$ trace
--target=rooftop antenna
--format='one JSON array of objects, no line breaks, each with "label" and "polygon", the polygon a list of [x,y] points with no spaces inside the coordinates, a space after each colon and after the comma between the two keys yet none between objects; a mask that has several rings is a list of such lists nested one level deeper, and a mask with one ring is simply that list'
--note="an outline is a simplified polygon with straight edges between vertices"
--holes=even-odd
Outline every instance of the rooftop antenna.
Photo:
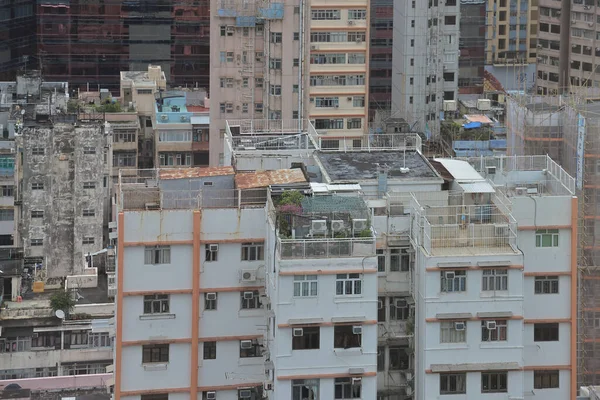
[{"label": "rooftop antenna", "polygon": [[400,168],[400,172],[401,174],[405,174],[409,172],[410,170],[410,169],[406,167],[406,146],[403,150],[403,167]]}]

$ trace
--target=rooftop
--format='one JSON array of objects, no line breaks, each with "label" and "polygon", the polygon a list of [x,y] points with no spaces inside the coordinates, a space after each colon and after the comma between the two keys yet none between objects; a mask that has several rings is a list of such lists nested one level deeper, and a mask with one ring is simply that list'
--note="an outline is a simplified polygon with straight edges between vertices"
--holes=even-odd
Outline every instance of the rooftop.
[{"label": "rooftop", "polygon": [[547,104],[549,103],[543,102],[540,102],[536,103],[530,103],[525,105],[525,106],[529,111],[536,112],[550,112],[550,113],[558,111],[561,107],[557,105]]},{"label": "rooftop", "polygon": [[306,182],[306,178],[302,170],[298,168],[294,169],[284,169],[243,173],[238,173],[235,177],[235,183],[237,188],[240,189],[263,188],[272,185],[277,185]]},{"label": "rooftop", "polygon": [[195,168],[177,168],[159,169],[159,178],[163,180],[178,179],[200,178],[207,177],[219,176],[234,175],[235,173],[234,168],[230,166],[224,167],[217,167]]},{"label": "rooftop", "polygon": [[[377,180],[379,173],[379,168],[386,166],[389,168],[388,175],[389,179],[415,180],[432,179],[439,179],[438,175],[427,161],[419,152],[413,151],[400,152],[398,151],[379,151],[339,152],[318,151],[317,157],[331,181],[346,181]],[[407,172],[400,172],[404,168],[408,168]]]}]

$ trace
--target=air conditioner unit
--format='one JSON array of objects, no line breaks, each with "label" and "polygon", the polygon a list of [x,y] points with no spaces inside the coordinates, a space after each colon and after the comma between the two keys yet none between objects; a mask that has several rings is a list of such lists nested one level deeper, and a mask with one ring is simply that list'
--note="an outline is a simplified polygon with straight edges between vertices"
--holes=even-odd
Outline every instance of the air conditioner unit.
[{"label": "air conditioner unit", "polygon": [[384,307],[384,302],[380,300],[378,302],[378,309],[383,309]]},{"label": "air conditioner unit", "polygon": [[406,299],[395,299],[395,304],[394,304],[396,308],[405,308],[407,305],[407,303]]},{"label": "air conditioner unit", "polygon": [[181,122],[183,122],[187,121],[187,117],[185,116],[181,116],[180,118]]},{"label": "air conditioner unit", "polygon": [[357,233],[362,231],[368,228],[366,219],[355,219],[352,221],[353,225],[353,232]]},{"label": "air conditioner unit", "polygon": [[457,110],[457,106],[456,101],[452,100],[444,100],[443,103],[443,111],[455,111]]},{"label": "air conditioner unit", "polygon": [[251,398],[251,391],[249,390],[240,390],[239,393],[239,398],[242,399]]},{"label": "air conditioner unit", "polygon": [[352,101],[353,99],[353,97],[349,96],[348,98],[347,96],[347,101]]},{"label": "air conditioner unit", "polygon": [[489,111],[491,108],[491,100],[489,99],[478,99],[477,102],[477,109],[481,111]]},{"label": "air conditioner unit", "polygon": [[465,329],[465,323],[463,322],[455,322],[454,327],[456,331],[464,331]]},{"label": "air conditioner unit", "polygon": [[311,223],[311,232],[313,235],[316,234],[326,234],[327,232],[327,221],[325,220],[312,220]]},{"label": "air conditioner unit", "polygon": [[495,175],[496,173],[496,167],[494,166],[488,166],[487,168],[486,166],[486,171],[487,175]]},{"label": "air conditioner unit", "polygon": [[353,334],[357,335],[361,335],[362,333],[362,326],[358,325],[360,326],[353,326],[352,329]]},{"label": "air conditioner unit", "polygon": [[356,43],[359,44],[363,42],[361,39],[356,39]]},{"label": "air conditioner unit", "polygon": [[295,337],[299,337],[303,336],[303,328],[293,328],[293,336]]},{"label": "air conditioner unit", "polygon": [[240,348],[243,349],[251,349],[252,347],[252,341],[250,340],[242,340],[240,343]]},{"label": "air conditioner unit", "polygon": [[272,391],[273,389],[273,383],[271,382],[264,382],[263,385],[263,389],[267,391]]},{"label": "air conditioner unit", "polygon": [[333,232],[339,232],[344,230],[344,221],[342,220],[332,220],[331,223],[331,228]]},{"label": "air conditioner unit", "polygon": [[219,248],[219,245],[217,244],[210,244],[209,246],[209,250],[212,252],[217,252]]},{"label": "air conditioner unit", "polygon": [[162,114],[160,117],[161,120],[164,121],[168,120],[168,115],[166,114]]},{"label": "air conditioner unit", "polygon": [[516,187],[515,189],[515,193],[520,196],[523,195],[525,195],[527,191],[527,188],[525,187]]},{"label": "air conditioner unit", "polygon": [[206,300],[216,300],[217,298],[217,293],[206,293]]},{"label": "air conditioner unit", "polygon": [[246,291],[248,292],[244,292],[243,297],[244,299],[249,300],[253,299],[254,297],[254,293],[250,291]]},{"label": "air conditioner unit", "polygon": [[212,391],[214,392],[206,392],[206,399],[209,400],[216,400],[216,392]]},{"label": "air conditioner unit", "polygon": [[311,45],[310,49],[313,50],[317,50],[317,46],[315,45]]},{"label": "air conditioner unit", "polygon": [[353,385],[357,385],[361,384],[362,380],[362,378],[360,377],[353,377],[352,379],[352,383]]},{"label": "air conditioner unit", "polygon": [[531,195],[532,194],[538,194],[538,188],[536,187],[529,187],[531,188],[527,188],[527,194]]},{"label": "air conditioner unit", "polygon": [[489,330],[495,330],[496,328],[496,321],[486,321],[486,328]]},{"label": "air conditioner unit", "polygon": [[496,236],[506,236],[508,232],[509,228],[508,224],[495,224],[494,227]]},{"label": "air conditioner unit", "polygon": [[241,281],[244,282],[252,282],[256,281],[256,270],[242,270],[241,273]]},{"label": "air conditioner unit", "polygon": [[314,103],[315,100],[314,97],[310,97],[309,100],[310,103]]},{"label": "air conditioner unit", "polygon": [[356,23],[352,20],[349,20],[348,23],[349,26],[351,26],[355,24]]},{"label": "air conditioner unit", "polygon": [[455,272],[453,271],[446,271],[444,275],[445,279],[454,279],[455,277]]}]

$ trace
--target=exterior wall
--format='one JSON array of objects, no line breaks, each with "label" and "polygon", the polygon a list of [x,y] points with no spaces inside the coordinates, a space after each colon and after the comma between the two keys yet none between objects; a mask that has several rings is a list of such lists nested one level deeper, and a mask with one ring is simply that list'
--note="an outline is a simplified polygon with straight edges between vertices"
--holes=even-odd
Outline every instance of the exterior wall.
[{"label": "exterior wall", "polygon": [[[439,114],[443,109],[443,100],[457,100],[459,35],[460,16],[458,0],[455,5],[446,5],[440,2],[437,7],[428,8],[428,2],[416,2],[414,9],[410,0],[404,0],[394,5],[394,25],[399,28],[394,30],[394,41],[392,82],[393,86],[392,97],[393,109],[399,109],[401,114],[396,117],[404,118],[413,129],[424,132],[429,136],[439,134]],[[428,27],[428,21],[435,19],[439,22],[437,26]],[[454,19],[454,25],[446,24],[446,17],[449,23]]]},{"label": "exterior wall", "polygon": [[391,110],[392,98],[391,94],[392,78],[392,60],[393,38],[393,0],[372,0],[370,3],[370,28],[371,36],[369,48],[370,59],[369,62],[369,107],[370,121],[374,116],[376,111],[381,110]]},{"label": "exterior wall", "polygon": [[[563,40],[560,31],[564,29],[570,30],[570,26],[562,24],[560,16],[563,11],[570,15],[568,8],[563,10],[562,3],[550,0],[540,0],[539,5],[539,14],[538,53],[539,59],[537,69],[536,89],[537,94],[548,95],[553,95],[560,94],[559,89],[561,78],[561,67],[559,59],[565,51],[568,59],[570,55],[570,42]],[[586,46],[595,45],[588,39],[579,38],[579,44]],[[588,24],[582,23],[581,25],[585,26]],[[567,21],[572,20],[568,17]],[[564,4],[569,2],[561,2]],[[583,5],[579,8],[583,9]]]},{"label": "exterior wall", "polygon": [[24,68],[28,70],[35,68],[35,59],[33,56],[36,51],[37,39],[36,41],[35,1],[31,0],[17,2],[4,2],[0,7],[0,22],[2,26],[0,34],[0,43],[2,44],[0,48],[0,80],[14,80],[18,70]]},{"label": "exterior wall", "polygon": [[[104,133],[104,128],[99,124],[85,124],[75,127],[71,124],[56,123],[53,127],[38,127],[24,128],[23,133],[17,140],[17,145],[23,156],[18,165],[22,204],[21,209],[22,220],[21,237],[26,257],[43,260],[49,278],[58,278],[83,272],[84,264],[84,254],[97,251],[103,248],[104,201],[108,182],[109,154],[106,146],[111,143]],[[32,218],[32,211],[43,211],[43,218]],[[83,210],[93,210],[94,216],[83,216]],[[84,182],[92,183],[95,187],[88,189],[83,189]],[[84,154],[84,148],[93,148],[94,154]],[[42,239],[42,244],[32,246],[32,240]],[[43,149],[43,155],[33,155],[34,150]],[[43,184],[42,189],[32,189],[34,184]],[[56,212],[56,207],[60,207],[60,212]]]}]

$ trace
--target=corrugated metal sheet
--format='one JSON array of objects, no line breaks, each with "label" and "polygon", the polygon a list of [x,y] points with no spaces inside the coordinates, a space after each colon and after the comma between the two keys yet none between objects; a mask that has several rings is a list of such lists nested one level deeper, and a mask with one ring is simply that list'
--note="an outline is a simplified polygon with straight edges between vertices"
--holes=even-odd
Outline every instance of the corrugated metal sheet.
[{"label": "corrugated metal sheet", "polygon": [[475,181],[479,181],[483,180],[482,176],[467,162],[465,161],[450,159],[444,159],[438,158],[434,160],[443,165],[446,169],[452,176],[455,180],[464,182]]},{"label": "corrugated metal sheet", "polygon": [[484,124],[493,124],[493,121],[488,117],[484,115],[480,114],[471,114],[463,116],[469,121],[472,122],[478,122]]},{"label": "corrugated metal sheet", "polygon": [[163,180],[176,179],[196,178],[218,176],[234,175],[235,173],[234,168],[230,166],[224,167],[216,167],[194,168],[179,168],[159,169],[159,178]]},{"label": "corrugated metal sheet", "polygon": [[248,173],[238,173],[235,177],[236,188],[240,189],[263,188],[272,185],[298,183],[306,182],[306,179],[301,169],[286,169],[263,171],[259,171]]},{"label": "corrugated metal sheet", "polygon": [[460,187],[462,188],[465,193],[495,193],[494,189],[489,183],[485,181],[480,182],[464,183],[459,183]]}]

